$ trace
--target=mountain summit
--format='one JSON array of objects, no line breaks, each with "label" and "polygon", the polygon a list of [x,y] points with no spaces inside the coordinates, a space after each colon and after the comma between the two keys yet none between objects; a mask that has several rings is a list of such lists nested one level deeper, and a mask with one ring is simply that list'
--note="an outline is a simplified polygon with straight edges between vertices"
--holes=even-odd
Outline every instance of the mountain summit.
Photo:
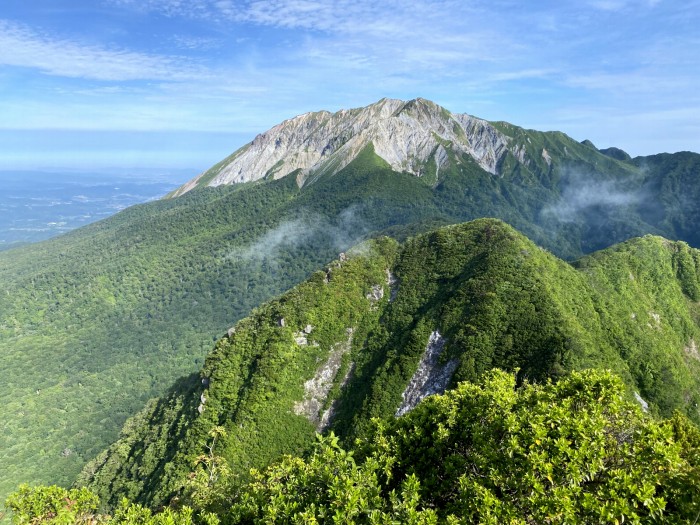
[{"label": "mountain summit", "polygon": [[338,173],[371,144],[376,154],[395,171],[408,173],[418,176],[425,174],[427,165],[432,162],[437,171],[454,155],[471,157],[481,168],[492,174],[499,173],[499,164],[507,151],[519,155],[510,145],[512,141],[488,122],[466,114],[454,114],[433,102],[419,98],[407,102],[386,98],[366,107],[332,113],[325,111],[306,113],[285,121],[258,136],[226,159],[181,187],[173,195],[178,196],[198,186],[214,186],[253,181],[268,177],[278,179],[298,170],[297,183],[301,186],[316,175]]}]

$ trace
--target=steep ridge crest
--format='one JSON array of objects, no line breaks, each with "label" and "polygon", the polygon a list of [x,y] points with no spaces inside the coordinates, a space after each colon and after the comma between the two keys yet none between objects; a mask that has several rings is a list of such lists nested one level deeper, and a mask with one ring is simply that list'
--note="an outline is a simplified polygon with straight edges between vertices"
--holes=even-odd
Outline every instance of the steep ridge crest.
[{"label": "steep ridge crest", "polygon": [[[216,445],[236,475],[245,480],[252,468],[263,468],[286,454],[303,454],[312,444],[317,431],[331,430],[347,444],[371,431],[373,418],[405,415],[425,397],[452,389],[459,381],[478,381],[494,367],[517,372],[518,380],[542,383],[574,370],[611,369],[626,382],[628,399],[642,398],[649,413],[669,416],[677,409],[698,422],[700,363],[689,355],[688,342],[699,339],[698,294],[700,251],[654,236],[633,239],[569,264],[558,259],[500,220],[483,219],[444,227],[409,239],[401,245],[388,237],[369,241],[280,297],[256,309],[215,345],[200,372],[149,406],[124,426],[120,439],[85,467],[77,482],[94,490],[108,506],[116,506],[124,496],[152,506],[164,505],[181,492],[214,427],[224,426],[227,436]],[[401,284],[392,298],[387,272]],[[658,325],[647,324],[654,315],[658,315]],[[203,398],[207,408],[197,410]]]}]

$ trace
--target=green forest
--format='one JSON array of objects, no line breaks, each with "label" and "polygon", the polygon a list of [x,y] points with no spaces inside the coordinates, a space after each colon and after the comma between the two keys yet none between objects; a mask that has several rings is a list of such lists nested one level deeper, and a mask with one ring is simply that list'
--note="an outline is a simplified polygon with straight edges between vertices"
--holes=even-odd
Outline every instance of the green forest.
[{"label": "green forest", "polygon": [[700,515],[700,431],[680,414],[661,420],[643,414],[639,406],[626,400],[624,383],[611,373],[590,371],[567,374],[555,382],[518,382],[515,374],[493,370],[478,383],[462,382],[444,395],[432,396],[401,418],[373,418],[371,428],[347,451],[334,435],[319,436],[304,457],[287,455],[263,470],[251,470],[249,482],[235,476],[218,452],[218,438],[226,435],[223,427],[212,427],[206,453],[199,457],[180,498],[156,513],[124,498],[111,514],[99,513],[99,498],[89,490],[23,486],[7,499],[14,523],[23,525],[71,523],[88,524],[307,524],[510,524],[691,523]]},{"label": "green forest", "polygon": [[[659,237],[700,245],[697,210],[699,155],[688,153],[621,160],[559,133],[539,133],[499,122],[498,127],[529,151],[534,161],[526,166],[507,154],[496,178],[468,158],[455,158],[439,174],[428,164],[423,178],[392,171],[369,147],[340,173],[318,178],[299,188],[294,176],[233,186],[197,189],[177,198],[132,207],[110,218],[52,240],[0,252],[0,398],[4,413],[0,427],[0,498],[15,490],[20,483],[71,485],[79,478],[101,497],[100,509],[112,508],[122,495],[142,505],[160,505],[177,492],[210,429],[202,421],[215,417],[214,403],[233,403],[223,421],[215,422],[247,447],[236,450],[233,437],[221,440],[228,461],[236,456],[235,475],[268,465],[283,453],[304,454],[314,442],[315,426],[289,411],[290,401],[303,399],[303,384],[333,345],[349,346],[322,410],[335,410],[331,429],[347,451],[373,418],[393,413],[433,330],[447,340],[444,361],[459,360],[452,383],[480,380],[493,367],[518,372],[518,381],[542,380],[589,367],[611,369],[660,416],[670,417],[676,408],[695,422],[697,396],[698,254],[688,245]],[[300,291],[281,294],[308,278],[307,288],[323,282],[330,261],[364,240],[373,264],[350,262],[332,276],[347,282],[331,300],[317,291],[304,300]],[[438,227],[491,216],[511,224],[533,242],[495,223],[493,235],[481,231],[474,240],[455,240],[457,231]],[[580,201],[592,186],[634,196],[621,205]],[[307,356],[289,368],[293,354],[286,346],[307,326],[314,326]],[[212,387],[202,418],[194,418],[208,374],[242,374]],[[285,429],[268,442],[251,429],[232,432],[226,419],[255,422],[254,429]],[[317,313],[282,334],[268,325],[279,321],[275,308],[285,310],[284,320],[293,320],[316,307]],[[393,302],[386,269],[401,283]],[[238,362],[215,367],[239,346]],[[365,297],[380,285],[384,297],[374,303]],[[143,423],[157,426],[155,435],[144,436]],[[608,249],[611,244],[647,234],[655,234]],[[232,336],[224,336],[238,321],[250,315]],[[251,337],[247,322],[263,326]],[[551,165],[537,153],[546,146]],[[143,453],[131,454],[143,437]],[[101,476],[115,484],[102,486]]]},{"label": "green forest", "polygon": [[[700,282],[700,253],[683,243],[652,236],[634,239],[570,263],[563,262],[499,220],[483,219],[432,231],[399,243],[387,237],[362,243],[300,285],[257,308],[219,340],[198,373],[182,378],[163,396],[148,402],[144,409],[125,423],[118,440],[85,466],[72,490],[88,490],[95,502],[89,513],[112,515],[128,501],[140,508],[178,510],[181,504],[205,514],[213,511],[218,518],[240,510],[247,485],[258,490],[264,471],[280,481],[280,470],[303,461],[329,462],[314,455],[320,450],[359,454],[368,443],[379,443],[378,428],[387,428],[381,439],[399,439],[397,412],[435,332],[443,335],[445,344],[434,368],[456,363],[444,388],[448,399],[455,388],[493,388],[503,380],[511,391],[573,382],[601,381],[642,424],[665,425],[697,433],[700,366],[695,343],[700,337],[697,287]],[[413,497],[413,511],[434,509],[419,519],[450,520],[448,508]],[[427,456],[439,440],[431,433],[401,453]],[[522,510],[501,508],[488,522],[498,523],[505,516],[527,520]],[[572,515],[582,516],[583,494],[571,488]],[[393,494],[400,494],[401,483],[392,486],[377,511],[390,512]],[[518,408],[520,421],[533,421],[533,409]],[[430,465],[412,472],[426,483]],[[308,385],[319,384],[324,373],[327,385],[311,393]],[[613,431],[602,430],[588,438],[596,442]],[[248,510],[265,523],[266,510]],[[461,483],[454,478],[446,493],[453,493]],[[375,476],[361,470],[351,475]],[[579,431],[595,429],[587,422]],[[635,419],[625,411],[625,422]],[[423,430],[406,434],[416,438]],[[657,495],[660,506],[667,496]],[[589,517],[580,523],[597,522]]]}]

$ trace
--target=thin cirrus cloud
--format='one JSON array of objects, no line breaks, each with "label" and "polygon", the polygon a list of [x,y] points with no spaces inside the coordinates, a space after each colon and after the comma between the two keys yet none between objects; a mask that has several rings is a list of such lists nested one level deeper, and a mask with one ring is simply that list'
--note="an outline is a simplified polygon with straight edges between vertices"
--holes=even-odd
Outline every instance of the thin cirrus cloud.
[{"label": "thin cirrus cloud", "polygon": [[[347,76],[357,74],[364,78],[363,82],[390,82],[397,75],[414,82],[419,90],[428,77],[433,78],[438,74],[451,78],[474,74],[478,71],[471,68],[489,64],[510,64],[525,46],[517,42],[482,19],[483,15],[462,4],[444,1],[419,1],[408,3],[389,0],[385,2],[350,1],[342,0],[335,3],[300,0],[251,1],[236,16],[249,24],[305,33],[306,38],[297,48],[298,57],[310,66],[349,72]],[[445,13],[455,13],[452,18]]]},{"label": "thin cirrus cloud", "polygon": [[[196,133],[257,133],[297,113],[322,109],[334,110],[365,105],[381,98],[429,98],[451,110],[539,129],[556,129],[603,144],[615,144],[634,153],[657,152],[657,145],[646,146],[655,137],[669,138],[667,149],[695,149],[698,95],[700,0],[585,0],[581,2],[538,1],[525,6],[515,0],[255,0],[93,0],[89,7],[67,9],[75,0],[42,0],[43,4],[67,8],[57,16],[21,0],[9,0],[22,8],[4,10],[0,22],[1,130],[30,129],[122,130],[159,133],[174,129]],[[632,116],[644,113],[645,117],[630,125]]]},{"label": "thin cirrus cloud", "polygon": [[[387,94],[405,97],[401,90],[410,89],[408,96],[429,95],[427,87],[434,85],[437,73],[448,79],[472,77],[495,78],[490,73],[472,68],[495,63],[502,67],[518,62],[512,71],[538,71],[540,67],[523,67],[522,56],[528,45],[516,41],[486,20],[490,16],[488,9],[452,0],[417,0],[410,3],[394,0],[379,2],[364,0],[337,0],[333,2],[317,0],[194,0],[187,2],[179,0],[109,0],[112,4],[132,11],[194,21],[195,25],[203,23],[223,33],[249,34],[253,37],[246,44],[247,56],[238,55],[237,71],[232,71],[232,64],[220,65],[217,71],[221,78],[229,79],[244,76],[275,87],[277,100],[297,100],[314,91],[308,98],[321,102],[328,101],[337,107],[370,102]],[[332,100],[331,93],[343,96],[343,101]],[[220,90],[221,82],[207,90]],[[268,31],[263,38],[259,31]]]},{"label": "thin cirrus cloud", "polygon": [[[224,30],[213,35],[173,34],[167,38],[185,57],[103,45],[85,44],[75,39],[66,39],[15,22],[0,20],[0,65],[31,68],[47,75],[115,82],[142,80],[177,82],[212,80],[207,90],[217,90],[222,83],[217,79],[228,79],[241,74],[241,63],[251,65],[255,77],[266,76],[265,85],[279,84],[279,72],[292,65],[298,68],[298,76],[316,77],[314,70],[336,72],[331,76],[338,78],[364,70],[365,79],[375,75],[398,75],[414,79],[422,79],[426,70],[432,73],[457,68],[469,63],[499,61],[512,54],[516,47],[505,37],[487,29],[466,31],[443,16],[457,5],[450,1],[418,1],[409,5],[392,0],[382,3],[341,0],[333,3],[307,0],[285,0],[234,2],[227,0],[108,0],[113,6],[175,18],[186,18],[232,25],[239,28],[266,27],[287,32],[287,48],[282,38],[255,44],[251,57],[260,52],[262,60],[237,55],[233,62],[205,68],[186,56],[191,52],[213,50],[230,45],[231,37]],[[459,7],[461,15],[469,12],[467,8]]]},{"label": "thin cirrus cloud", "polygon": [[504,56],[511,44],[510,39],[489,29],[484,18],[485,11],[454,0],[418,0],[409,3],[397,0],[378,2],[363,0],[338,0],[331,2],[320,0],[249,0],[245,1],[223,0],[110,0],[114,5],[139,11],[154,12],[170,17],[177,17],[286,30],[302,30],[308,38],[331,42],[337,49],[343,45],[353,47],[361,42],[365,48],[376,49],[383,48],[392,53],[400,52],[402,48],[416,50],[428,48],[443,51],[447,59],[451,57],[487,60],[495,55]]},{"label": "thin cirrus cloud", "polygon": [[382,3],[377,2],[340,0],[329,2],[318,0],[248,0],[244,1],[220,0],[111,0],[112,5],[148,12],[157,12],[170,17],[180,17],[249,22],[267,26],[324,31],[355,31],[359,29],[373,29],[375,20],[382,20],[384,14],[393,9],[399,12],[414,11],[425,2],[417,2],[409,4],[388,0]]},{"label": "thin cirrus cloud", "polygon": [[595,0],[588,3],[593,7],[605,11],[619,11],[630,8],[647,7],[654,7],[662,1],[660,0],[616,0]]},{"label": "thin cirrus cloud", "polygon": [[[247,3],[245,8],[234,14],[237,18],[263,25],[296,29],[306,29],[329,32],[368,33],[390,35],[408,30],[404,23],[411,13],[416,13],[421,10],[422,2],[416,2],[409,4],[392,1],[374,2],[339,0],[334,3],[306,0],[272,0],[270,1],[252,1]],[[392,22],[388,22],[385,15],[392,10],[397,16]],[[221,0],[218,4],[233,4],[233,2]]]},{"label": "thin cirrus cloud", "polygon": [[75,41],[45,35],[20,24],[0,19],[0,65],[37,69],[48,75],[106,81],[159,80],[168,81],[183,81],[201,77],[203,72],[201,67],[189,65],[179,57],[159,56],[127,50],[80,44]]}]

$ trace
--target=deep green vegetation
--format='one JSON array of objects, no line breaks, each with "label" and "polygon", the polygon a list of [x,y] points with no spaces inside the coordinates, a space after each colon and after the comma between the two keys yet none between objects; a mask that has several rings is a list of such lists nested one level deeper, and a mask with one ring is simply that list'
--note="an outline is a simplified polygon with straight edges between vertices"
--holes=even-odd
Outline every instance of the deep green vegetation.
[{"label": "deep green vegetation", "polygon": [[670,421],[656,421],[642,415],[640,408],[624,400],[624,383],[610,374],[590,370],[566,376],[556,383],[526,384],[515,390],[515,376],[491,371],[481,386],[461,382],[455,390],[428,399],[407,417],[381,423],[361,445],[362,457],[389,457],[387,488],[398,490],[404,480],[416,479],[420,484],[420,508],[436,509],[440,521],[467,523],[645,523],[653,521],[685,524],[700,511],[698,480],[700,462],[697,454],[700,432],[679,414]]},{"label": "deep green vegetation", "polygon": [[[199,371],[212,344],[251,309],[302,281],[357,241],[384,233],[401,240],[442,225],[488,216],[502,218],[557,255],[570,259],[636,235],[653,233],[699,245],[697,199],[700,156],[691,153],[624,160],[603,155],[591,145],[578,143],[559,133],[538,133],[502,123],[497,126],[524,148],[531,161],[525,166],[510,154],[503,160],[500,177],[485,172],[470,158],[454,158],[438,172],[426,165],[424,178],[393,172],[369,148],[335,176],[322,176],[298,189],[294,176],[247,185],[193,191],[179,198],[138,206],[57,239],[0,253],[0,401],[4,407],[0,435],[0,497],[22,481],[70,484],[83,466],[117,437],[120,427],[150,399],[169,392],[170,406],[161,400],[148,403],[154,419],[178,420],[190,406],[198,377],[172,387],[174,379]],[[336,383],[328,399],[338,398],[336,428],[348,440],[356,421],[392,411],[431,331],[440,326],[451,356],[467,355],[454,376],[473,380],[492,366],[521,367],[523,377],[542,377],[573,367],[598,365],[611,366],[661,409],[686,404],[690,386],[682,355],[666,370],[642,370],[644,351],[623,357],[620,348],[645,337],[627,334],[622,321],[612,328],[595,325],[593,310],[605,308],[605,293],[562,299],[534,311],[525,302],[543,304],[551,286],[584,290],[582,277],[557,277],[559,284],[539,283],[533,275],[522,275],[510,285],[491,290],[492,281],[512,271],[513,259],[482,282],[469,284],[469,307],[455,294],[443,320],[440,294],[450,289],[422,290],[390,310],[382,302],[353,333],[354,378],[365,377],[367,386],[343,390]],[[688,345],[686,356],[694,355],[695,316],[679,302],[671,315],[653,308],[637,308],[638,330],[644,330],[651,312],[661,315],[660,343],[643,343],[657,354]],[[285,435],[263,455],[267,443],[253,445],[244,461],[267,461],[288,444]],[[670,266],[683,282],[689,298],[695,293],[690,268],[681,252]],[[294,451],[309,445],[313,432],[300,433]],[[682,390],[660,394],[666,375]],[[456,276],[446,269],[445,279],[473,279],[468,270]],[[140,493],[145,482],[134,481],[133,494]],[[591,201],[591,188],[607,197]],[[422,309],[414,304],[418,299],[433,300]],[[389,380],[385,390],[372,374]],[[358,344],[366,342],[372,352],[360,352]],[[155,461],[144,457],[149,475]],[[550,153],[550,163],[541,156],[543,147]],[[184,433],[178,426],[165,433]],[[488,327],[477,335],[472,327]],[[469,314],[462,324],[460,309]],[[513,305],[515,318],[505,315]],[[522,300],[512,305],[511,295]]]},{"label": "deep green vegetation", "polygon": [[70,483],[83,464],[114,438],[116,429],[149,398],[166,390],[177,376],[198,369],[206,352],[231,322],[268,296],[305,277],[309,269],[324,259],[314,261],[315,252],[302,258],[307,265],[288,265],[287,270],[261,271],[265,261],[252,258],[235,260],[226,256],[233,245],[224,241],[231,236],[241,245],[251,242],[271,225],[246,218],[255,210],[282,204],[295,190],[283,182],[249,189],[244,200],[237,197],[237,190],[230,189],[132,208],[110,219],[48,242],[3,253],[0,274],[3,299],[0,303],[0,377],[4,387],[0,395],[4,408],[0,436],[0,493],[9,490],[20,480]]},{"label": "deep green vegetation", "polygon": [[[333,430],[346,450],[373,431],[372,418],[390,418],[403,403],[407,388],[432,337],[439,332],[446,344],[435,369],[454,362],[448,386],[478,381],[494,367],[517,372],[517,381],[542,383],[575,370],[602,368],[614,370],[625,382],[627,399],[641,394],[651,415],[670,417],[676,409],[695,422],[699,422],[700,363],[695,342],[700,340],[699,306],[692,295],[700,281],[699,252],[682,243],[651,236],[635,239],[582,259],[573,266],[554,257],[505,224],[490,218],[444,228],[410,239],[400,246],[388,238],[368,242],[278,299],[261,306],[217,343],[198,376],[184,381],[128,422],[119,440],[86,467],[77,482],[95,492],[108,509],[116,507],[122,498],[156,507],[187,496],[191,470],[212,448],[212,429],[218,428],[216,451],[235,481],[250,481],[250,468],[265,468],[284,454],[302,454],[311,447],[317,430]],[[326,377],[326,390],[319,386]]]},{"label": "deep green vegetation", "polygon": [[[589,371],[563,376],[558,382],[524,383],[516,389],[516,376],[499,371],[489,372],[480,384],[461,383],[443,396],[432,396],[402,418],[374,419],[372,427],[350,452],[343,449],[335,436],[319,437],[305,458],[288,455],[263,471],[253,470],[247,483],[232,477],[222,466],[215,440],[195,467],[182,500],[155,514],[124,499],[111,516],[98,513],[98,496],[87,490],[24,486],[7,500],[16,524],[100,523],[105,524],[280,524],[297,523],[390,524],[516,524],[691,523],[700,513],[700,431],[678,413],[668,420],[657,420],[643,413],[637,405],[626,400],[624,383],[611,374]],[[227,435],[221,427],[212,427],[211,439]]]}]

